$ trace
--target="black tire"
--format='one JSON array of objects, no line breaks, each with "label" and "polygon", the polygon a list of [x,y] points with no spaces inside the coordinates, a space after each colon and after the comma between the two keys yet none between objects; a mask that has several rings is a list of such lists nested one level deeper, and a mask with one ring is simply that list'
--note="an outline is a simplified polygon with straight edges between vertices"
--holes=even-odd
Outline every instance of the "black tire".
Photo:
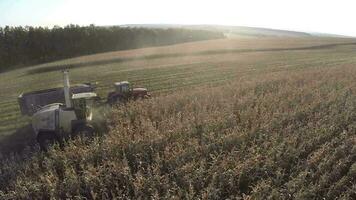
[{"label": "black tire", "polygon": [[121,95],[114,95],[116,96],[112,96],[109,100],[108,98],[108,104],[112,106],[116,105],[125,104],[127,101],[127,99]]},{"label": "black tire", "polygon": [[48,148],[54,144],[54,143],[58,142],[62,148],[62,143],[60,138],[59,137],[55,132],[47,131],[42,131],[38,133],[37,137],[37,141],[40,147],[40,150],[46,152],[47,152]]},{"label": "black tire", "polygon": [[74,131],[73,136],[76,137],[83,137],[91,139],[94,137],[95,130],[91,125],[85,124],[87,125],[81,125],[77,127]]},{"label": "black tire", "polygon": [[150,95],[148,94],[142,95],[144,94],[141,94],[139,95],[135,97],[134,96],[134,100],[140,100],[149,99],[150,97]]},{"label": "black tire", "polygon": [[119,95],[114,92],[110,92],[107,97],[107,103],[112,106],[113,105],[115,104],[118,99],[118,97]]}]

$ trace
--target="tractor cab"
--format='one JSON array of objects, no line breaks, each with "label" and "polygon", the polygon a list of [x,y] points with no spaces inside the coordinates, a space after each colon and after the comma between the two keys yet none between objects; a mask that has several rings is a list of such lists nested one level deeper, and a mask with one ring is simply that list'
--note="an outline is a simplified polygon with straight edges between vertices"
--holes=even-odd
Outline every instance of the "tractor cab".
[{"label": "tractor cab", "polygon": [[114,83],[115,91],[118,93],[124,94],[129,92],[131,91],[130,84],[128,81],[121,81],[123,82],[118,82]]},{"label": "tractor cab", "polygon": [[97,94],[92,92],[86,92],[88,93],[83,93],[73,94],[72,97],[72,105],[78,120],[89,120],[89,122],[92,118],[91,108],[94,102],[94,100],[97,96]]}]

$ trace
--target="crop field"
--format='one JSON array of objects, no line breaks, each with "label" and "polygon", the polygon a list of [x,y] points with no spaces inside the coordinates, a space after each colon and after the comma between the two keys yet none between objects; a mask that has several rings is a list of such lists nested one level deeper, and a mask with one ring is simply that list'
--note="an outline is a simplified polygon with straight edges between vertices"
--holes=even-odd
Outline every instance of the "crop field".
[{"label": "crop field", "polygon": [[47,153],[25,150],[22,154],[3,159],[0,169],[0,198],[17,199],[79,198],[98,199],[128,198],[133,199],[157,198],[178,199],[224,199],[237,197],[243,199],[336,199],[356,199],[356,40],[344,38],[255,38],[214,40],[85,56],[30,67],[0,74],[0,149],[7,152],[13,148],[22,148],[33,141],[33,135],[24,131],[30,119],[20,115],[16,97],[22,92],[62,86],[62,69],[70,68],[71,84],[87,82],[97,83],[97,93],[104,98],[113,88],[113,82],[127,80],[135,86],[145,86],[154,94],[152,99],[134,102],[114,108],[107,120],[109,132],[89,143],[80,139],[73,141],[62,150],[55,147]]},{"label": "crop field", "polygon": [[[333,39],[317,38],[293,39],[231,39],[197,42],[161,47],[122,51],[75,58],[13,71],[0,74],[0,120],[0,137],[9,134],[28,123],[28,119],[20,115],[17,103],[17,96],[21,93],[45,88],[61,86],[62,82],[60,71],[67,68],[71,69],[71,77],[72,83],[93,82],[98,82],[98,92],[104,97],[112,88],[113,81],[128,80],[137,85],[144,85],[154,92],[170,91],[187,86],[229,80],[248,74],[261,72],[272,69],[277,70],[289,69],[297,67],[311,67],[325,64],[328,65],[353,62],[353,55],[347,49],[353,49],[355,45],[351,45],[356,41],[349,39]],[[330,44],[348,44],[343,46],[330,46]],[[339,47],[346,50],[337,53]],[[336,53],[329,57],[332,51]]]}]

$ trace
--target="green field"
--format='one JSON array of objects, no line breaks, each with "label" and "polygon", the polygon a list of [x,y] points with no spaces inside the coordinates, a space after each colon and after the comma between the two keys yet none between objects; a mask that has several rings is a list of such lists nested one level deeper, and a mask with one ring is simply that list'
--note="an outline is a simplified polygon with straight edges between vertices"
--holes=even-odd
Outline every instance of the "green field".
[{"label": "green field", "polygon": [[[16,97],[22,92],[61,86],[62,82],[61,69],[70,68],[71,83],[97,82],[97,93],[104,98],[113,88],[112,84],[117,81],[128,80],[135,86],[145,86],[154,94],[151,100],[129,104],[127,109],[118,108],[110,119],[110,134],[90,147],[79,142],[71,145],[62,152],[53,149],[48,159],[39,153],[24,164],[16,164],[16,159],[3,166],[2,178],[5,196],[23,198],[29,195],[34,198],[43,198],[45,193],[53,197],[70,198],[77,196],[111,198],[115,196],[137,198],[146,196],[172,198],[192,198],[203,197],[217,199],[233,196],[248,198],[322,198],[332,199],[337,197],[347,199],[355,196],[356,168],[355,164],[356,82],[356,39],[304,37],[298,38],[257,38],[215,40],[160,47],[114,52],[80,57],[12,71],[0,74],[0,139],[7,142],[16,130],[28,124],[29,119],[20,115]],[[33,137],[30,133],[26,139],[15,137],[20,146]],[[6,174],[9,168],[24,172],[19,175]],[[2,143],[8,149],[12,147]],[[78,151],[82,159],[77,156]]]}]

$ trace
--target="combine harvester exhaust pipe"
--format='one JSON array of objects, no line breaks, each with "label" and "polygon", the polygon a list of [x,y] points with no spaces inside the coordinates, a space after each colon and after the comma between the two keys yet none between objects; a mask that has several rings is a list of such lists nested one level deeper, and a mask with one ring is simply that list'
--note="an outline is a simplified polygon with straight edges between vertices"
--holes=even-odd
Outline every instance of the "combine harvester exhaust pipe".
[{"label": "combine harvester exhaust pipe", "polygon": [[71,108],[72,106],[70,94],[70,89],[69,74],[68,70],[64,70],[63,72],[64,80],[64,90],[65,104],[67,108]]}]

